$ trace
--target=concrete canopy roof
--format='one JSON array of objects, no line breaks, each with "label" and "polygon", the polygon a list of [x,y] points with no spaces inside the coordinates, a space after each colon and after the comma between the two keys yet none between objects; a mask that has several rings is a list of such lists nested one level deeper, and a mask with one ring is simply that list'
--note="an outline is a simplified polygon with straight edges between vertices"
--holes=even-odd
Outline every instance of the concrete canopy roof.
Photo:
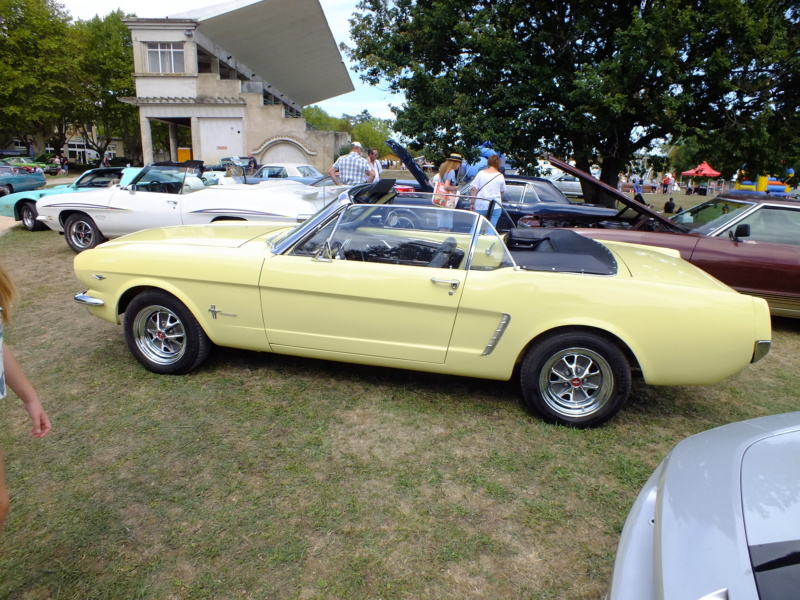
[{"label": "concrete canopy roof", "polygon": [[301,107],[353,91],[354,87],[318,0],[240,0],[173,15],[168,18],[193,20],[198,23],[197,31],[229,52],[238,61],[247,65],[259,78],[285,93]]}]

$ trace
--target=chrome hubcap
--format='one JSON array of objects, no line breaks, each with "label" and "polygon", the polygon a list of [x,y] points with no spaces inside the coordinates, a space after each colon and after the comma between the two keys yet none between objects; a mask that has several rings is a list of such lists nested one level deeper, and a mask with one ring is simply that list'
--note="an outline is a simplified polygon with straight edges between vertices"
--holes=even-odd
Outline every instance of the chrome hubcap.
[{"label": "chrome hubcap", "polygon": [[572,417],[585,416],[601,409],[608,401],[613,393],[614,379],[610,365],[602,356],[591,350],[583,348],[570,348],[562,350],[550,357],[540,373],[539,388],[544,400],[551,409],[563,416]]},{"label": "chrome hubcap", "polygon": [[137,347],[152,362],[164,365],[173,364],[182,358],[185,352],[187,340],[184,327],[177,315],[165,307],[161,306],[148,306],[140,311],[136,316],[133,325],[133,332]]},{"label": "chrome hubcap", "polygon": [[70,236],[77,247],[87,248],[91,246],[93,239],[93,232],[91,227],[85,222],[78,221],[78,222],[73,223],[70,229]]}]

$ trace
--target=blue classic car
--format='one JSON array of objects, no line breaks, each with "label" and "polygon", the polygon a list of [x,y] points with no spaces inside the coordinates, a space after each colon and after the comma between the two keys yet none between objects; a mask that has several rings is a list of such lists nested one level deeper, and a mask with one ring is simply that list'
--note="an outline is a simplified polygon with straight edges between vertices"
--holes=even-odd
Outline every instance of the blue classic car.
[{"label": "blue classic car", "polygon": [[33,190],[40,188],[46,185],[46,181],[44,173],[40,172],[36,173],[29,172],[24,169],[4,164],[0,164],[0,196],[5,196],[18,191]]},{"label": "blue classic car", "polygon": [[36,201],[45,196],[86,191],[94,189],[109,187],[117,184],[124,185],[130,182],[141,169],[137,168],[108,167],[90,170],[85,173],[77,180],[71,184],[60,185],[50,189],[34,191],[19,191],[7,195],[0,198],[0,216],[12,217],[18,221],[22,221],[24,227],[30,231],[34,231],[47,229],[46,225],[37,219],[38,213],[36,209]]}]

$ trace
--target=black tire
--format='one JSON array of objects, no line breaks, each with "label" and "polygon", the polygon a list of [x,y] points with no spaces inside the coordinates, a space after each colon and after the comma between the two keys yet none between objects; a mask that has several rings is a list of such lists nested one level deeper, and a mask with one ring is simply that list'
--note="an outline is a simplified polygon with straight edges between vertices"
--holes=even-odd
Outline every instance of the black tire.
[{"label": "black tire", "polygon": [[573,331],[553,335],[530,348],[523,362],[520,375],[524,403],[529,410],[547,422],[581,428],[591,428],[603,424],[619,412],[630,393],[631,383],[630,365],[618,346],[603,336],[594,333]]},{"label": "black tire", "polygon": [[193,314],[178,300],[169,294],[158,291],[142,292],[132,300],[126,310],[124,318],[124,332],[129,349],[136,359],[149,371],[161,374],[174,375],[185,374],[200,365],[209,355],[212,344]]},{"label": "black tire", "polygon": [[67,243],[74,252],[78,253],[95,247],[106,240],[106,239],[97,227],[94,221],[88,216],[82,213],[75,213],[67,218],[64,227],[64,233]]},{"label": "black tire", "polygon": [[21,221],[25,229],[29,231],[40,231],[47,228],[44,224],[37,220],[38,213],[36,209],[36,205],[35,201],[25,201],[20,208],[20,213]]},{"label": "black tire", "polygon": [[0,197],[13,193],[13,190],[10,185],[0,185]]}]

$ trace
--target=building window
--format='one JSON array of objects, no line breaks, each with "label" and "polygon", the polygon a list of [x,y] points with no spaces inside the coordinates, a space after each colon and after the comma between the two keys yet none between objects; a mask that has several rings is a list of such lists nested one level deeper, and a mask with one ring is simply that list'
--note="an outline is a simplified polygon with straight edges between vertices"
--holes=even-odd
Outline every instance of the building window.
[{"label": "building window", "polygon": [[184,73],[184,52],[183,43],[147,43],[149,73]]}]

